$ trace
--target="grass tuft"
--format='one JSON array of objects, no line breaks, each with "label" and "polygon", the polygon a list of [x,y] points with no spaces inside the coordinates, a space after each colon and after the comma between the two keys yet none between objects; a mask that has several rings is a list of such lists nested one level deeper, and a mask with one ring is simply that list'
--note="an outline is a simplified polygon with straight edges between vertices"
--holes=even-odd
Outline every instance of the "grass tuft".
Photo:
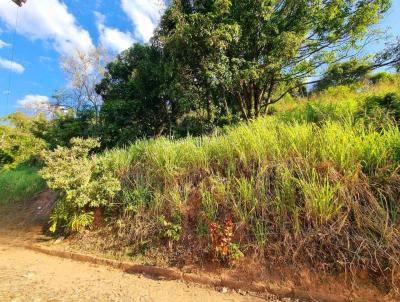
[{"label": "grass tuft", "polygon": [[46,189],[46,185],[43,179],[39,176],[38,172],[38,168],[31,166],[21,165],[12,170],[8,170],[0,172],[0,205],[4,205],[21,202],[28,199],[41,192]]}]

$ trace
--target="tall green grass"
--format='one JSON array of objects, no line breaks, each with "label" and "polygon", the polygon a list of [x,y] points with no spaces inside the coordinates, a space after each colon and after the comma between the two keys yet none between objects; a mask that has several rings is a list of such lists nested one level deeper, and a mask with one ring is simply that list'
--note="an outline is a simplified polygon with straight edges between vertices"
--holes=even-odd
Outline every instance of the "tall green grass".
[{"label": "tall green grass", "polygon": [[210,249],[210,225],[223,225],[227,217],[235,223],[234,247],[259,256],[260,261],[311,264],[314,268],[344,271],[355,269],[364,269],[387,280],[391,286],[400,281],[397,274],[400,263],[400,133],[398,125],[389,119],[381,119],[378,125],[371,123],[368,116],[362,114],[367,97],[400,90],[398,82],[387,83],[367,88],[335,88],[313,97],[277,110],[276,114],[228,128],[222,134],[177,140],[164,138],[140,141],[124,149],[110,150],[101,156],[121,181],[122,191],[113,202],[117,209],[112,215],[119,248],[124,244],[135,251],[143,251],[143,246],[150,248],[162,247],[167,233],[172,235],[176,253],[181,253],[181,260],[188,256],[203,260]]},{"label": "tall green grass", "polygon": [[[104,155],[120,177],[123,187],[122,203],[137,209],[131,219],[147,217],[150,221],[161,215],[174,222],[179,215],[185,236],[198,239],[197,243],[205,242],[199,238],[207,238],[207,225],[214,222],[222,223],[226,217],[232,217],[236,225],[235,238],[243,250],[251,249],[261,251],[271,261],[282,259],[286,261],[309,261],[322,267],[362,267],[370,269],[381,266],[390,271],[394,269],[400,256],[399,216],[400,212],[400,129],[391,124],[379,131],[362,123],[355,124],[351,121],[343,122],[328,120],[320,124],[283,120],[279,116],[263,118],[229,129],[225,135],[199,138],[189,138],[177,141],[161,139],[138,142],[124,150],[113,150]],[[190,244],[182,240],[181,245]],[[129,202],[124,196],[130,195]]]},{"label": "tall green grass", "polygon": [[45,189],[45,183],[43,179],[39,176],[38,172],[38,168],[24,165],[21,165],[16,168],[12,170],[0,171],[0,205],[6,205],[12,203],[20,202],[32,197]]},{"label": "tall green grass", "polygon": [[375,85],[371,82],[359,83],[349,86],[343,86],[331,87],[321,92],[312,94],[304,98],[286,98],[272,107],[274,111],[278,113],[282,119],[292,121],[297,121],[319,123],[328,120],[337,120],[343,122],[353,122],[358,112],[364,108],[369,97],[381,97],[389,93],[396,92],[400,92],[400,75],[393,75],[392,77],[380,80]]}]

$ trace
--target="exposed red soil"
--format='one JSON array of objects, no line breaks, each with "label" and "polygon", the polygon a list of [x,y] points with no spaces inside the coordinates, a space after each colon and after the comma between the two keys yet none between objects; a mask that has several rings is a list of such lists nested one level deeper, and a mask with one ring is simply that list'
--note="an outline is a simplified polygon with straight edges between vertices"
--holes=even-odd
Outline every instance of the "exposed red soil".
[{"label": "exposed red soil", "polygon": [[[166,296],[182,295],[183,300],[175,299],[170,301],[198,301],[192,297],[199,297],[199,301],[259,301],[253,297],[230,294],[222,294],[208,289],[207,293],[195,286],[188,291],[179,292],[182,281],[198,283],[218,288],[229,288],[249,292],[256,292],[263,293],[265,299],[269,299],[267,293],[313,301],[400,301],[372,284],[366,276],[350,286],[346,280],[346,276],[327,276],[323,274],[317,274],[306,269],[292,268],[270,268],[266,270],[261,270],[259,264],[251,259],[245,259],[234,268],[223,268],[212,265],[202,268],[194,267],[184,267],[180,269],[151,267],[133,263],[113,261],[72,251],[67,239],[60,244],[57,240],[43,236],[43,228],[53,207],[55,196],[51,191],[47,191],[37,196],[27,203],[12,207],[0,208],[0,250],[2,250],[0,258],[0,270],[9,274],[0,276],[0,301],[11,301],[14,296],[10,293],[12,286],[21,291],[22,299],[25,286],[12,276],[20,273],[23,268],[34,264],[30,261],[39,261],[43,264],[41,268],[37,268],[43,278],[52,278],[64,270],[71,270],[72,275],[89,270],[90,265],[81,263],[58,260],[54,260],[48,255],[66,258],[94,264],[100,273],[100,279],[108,278],[109,270],[103,267],[104,265],[125,271],[124,278],[126,273],[141,274],[146,273],[150,275],[179,281],[160,283],[156,291],[160,294],[153,297],[151,301],[169,301]],[[58,295],[58,299],[50,301],[64,301],[62,292],[57,290],[57,283],[51,283],[51,287],[44,286],[36,294],[43,300],[42,295],[46,298],[45,291]],[[81,290],[89,293],[89,284],[95,282],[90,278],[90,274],[83,273],[81,285],[75,288],[71,285],[70,290]],[[91,301],[94,296],[82,295],[80,301]],[[15,271],[8,266],[6,271],[4,267],[13,260]],[[120,276],[117,282],[119,287],[126,283]],[[137,277],[128,277],[139,288]],[[53,271],[52,266],[55,261],[61,265]],[[115,301],[126,301],[108,293]],[[30,246],[30,251],[16,246]],[[60,277],[59,287],[63,287],[62,281],[64,277]],[[24,254],[26,258],[14,257],[19,254]],[[31,250],[39,251],[47,255],[40,255]],[[175,284],[177,291],[168,288]],[[122,274],[113,271],[110,275],[115,275]],[[99,291],[104,290],[99,282]],[[267,301],[281,301],[274,298]],[[6,280],[11,280],[7,287]],[[127,295],[134,294],[128,291]],[[111,292],[116,289],[110,288]],[[154,285],[145,285],[150,287]]]}]

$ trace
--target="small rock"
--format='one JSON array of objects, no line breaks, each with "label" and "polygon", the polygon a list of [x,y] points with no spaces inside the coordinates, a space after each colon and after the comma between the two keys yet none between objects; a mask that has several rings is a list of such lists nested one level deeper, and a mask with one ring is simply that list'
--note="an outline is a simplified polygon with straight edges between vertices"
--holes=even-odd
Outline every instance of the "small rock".
[{"label": "small rock", "polygon": [[243,290],[240,289],[236,292],[239,292],[237,293],[243,296],[247,295],[247,292]]},{"label": "small rock", "polygon": [[220,292],[224,294],[228,293],[228,289],[226,287],[222,287],[220,290]]},{"label": "small rock", "polygon": [[54,244],[58,244],[62,242],[64,239],[64,237],[60,236],[62,237],[58,237],[54,242]]},{"label": "small rock", "polygon": [[30,271],[22,275],[22,277],[29,279],[33,278],[35,275],[35,273]]}]

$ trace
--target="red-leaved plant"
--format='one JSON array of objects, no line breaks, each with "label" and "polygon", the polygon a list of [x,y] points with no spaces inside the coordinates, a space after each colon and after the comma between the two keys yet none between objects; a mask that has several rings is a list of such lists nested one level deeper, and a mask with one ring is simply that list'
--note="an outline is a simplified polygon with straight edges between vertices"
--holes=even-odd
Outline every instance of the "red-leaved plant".
[{"label": "red-leaved plant", "polygon": [[230,255],[230,246],[233,240],[234,226],[232,219],[229,217],[225,219],[223,227],[217,223],[210,223],[209,226],[209,232],[210,230],[212,249],[217,257],[223,260],[228,260]]}]

